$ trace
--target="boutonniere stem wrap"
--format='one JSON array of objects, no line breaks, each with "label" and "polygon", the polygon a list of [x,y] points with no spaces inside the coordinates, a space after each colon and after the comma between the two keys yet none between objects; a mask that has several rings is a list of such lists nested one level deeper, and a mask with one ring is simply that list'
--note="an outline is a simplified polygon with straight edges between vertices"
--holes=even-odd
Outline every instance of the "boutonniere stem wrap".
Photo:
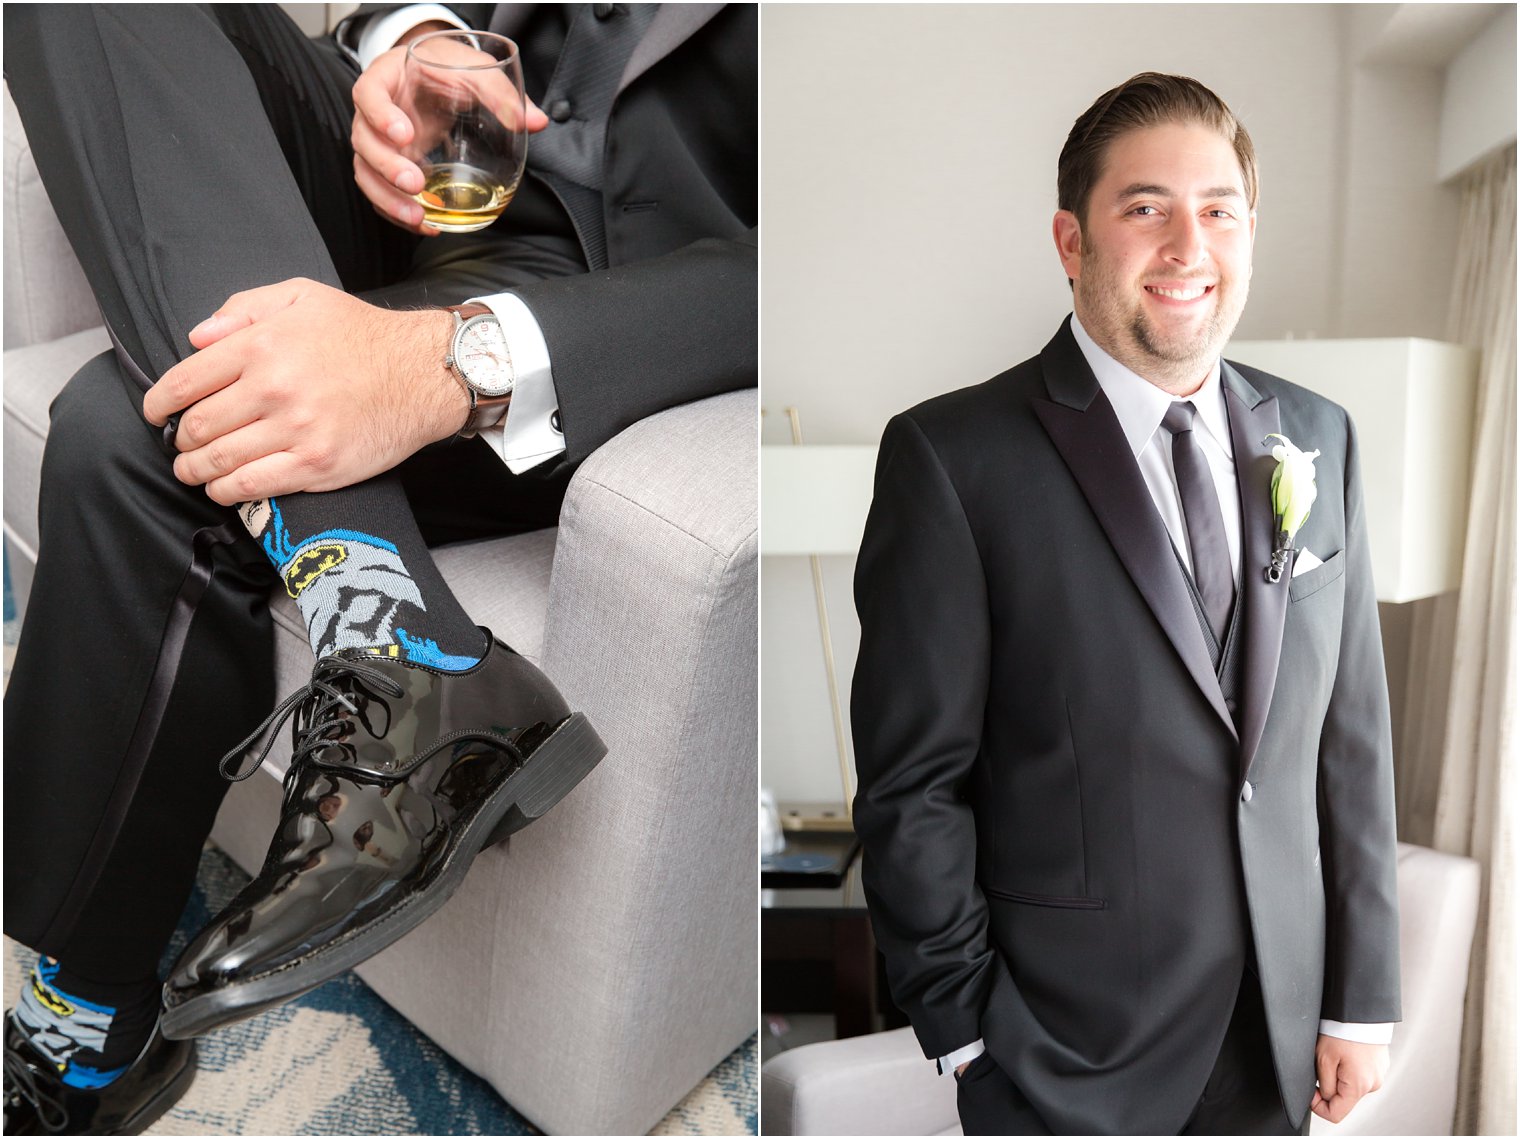
[{"label": "boutonniere stem wrap", "polygon": [[1264,570],[1267,581],[1275,584],[1281,580],[1294,550],[1293,541],[1309,514],[1317,495],[1313,461],[1320,456],[1320,451],[1304,452],[1283,435],[1270,433],[1266,439],[1278,438],[1282,442],[1272,447],[1272,455],[1277,461],[1271,484],[1272,503],[1276,526],[1271,564]]}]

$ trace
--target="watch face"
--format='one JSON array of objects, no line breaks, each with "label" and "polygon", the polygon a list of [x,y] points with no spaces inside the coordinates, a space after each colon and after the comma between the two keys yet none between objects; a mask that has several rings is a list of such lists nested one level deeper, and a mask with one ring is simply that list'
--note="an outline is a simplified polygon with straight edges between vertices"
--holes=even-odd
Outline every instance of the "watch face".
[{"label": "watch face", "polygon": [[514,374],[509,351],[499,323],[494,316],[483,315],[472,318],[464,324],[457,334],[454,345],[454,359],[464,377],[482,395],[492,397],[505,395],[512,390]]}]

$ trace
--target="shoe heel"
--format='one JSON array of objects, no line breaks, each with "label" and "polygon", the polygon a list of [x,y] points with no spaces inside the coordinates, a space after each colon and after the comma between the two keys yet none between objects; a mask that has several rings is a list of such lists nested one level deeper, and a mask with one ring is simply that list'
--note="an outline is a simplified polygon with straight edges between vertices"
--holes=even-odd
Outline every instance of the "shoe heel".
[{"label": "shoe heel", "polygon": [[538,747],[515,778],[515,800],[486,839],[482,849],[499,843],[540,817],[556,804],[594,768],[606,754],[607,748],[583,713],[574,713]]}]

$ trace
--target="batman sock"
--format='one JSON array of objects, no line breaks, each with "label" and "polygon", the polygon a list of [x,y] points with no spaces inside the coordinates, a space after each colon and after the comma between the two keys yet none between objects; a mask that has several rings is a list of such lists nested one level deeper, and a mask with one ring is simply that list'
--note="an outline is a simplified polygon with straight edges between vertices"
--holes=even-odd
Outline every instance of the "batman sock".
[{"label": "batman sock", "polygon": [[99,983],[68,974],[55,959],[41,957],[34,966],[13,1015],[32,1045],[57,1066],[64,1084],[85,1089],[107,1086],[131,1067],[151,1034],[159,1014],[161,985],[156,975],[129,983]]},{"label": "batman sock", "polygon": [[245,526],[260,543],[304,617],[313,651],[319,659],[341,649],[362,648],[452,672],[477,664],[487,641],[445,584],[425,544],[396,477],[391,474],[334,492],[303,493],[240,504],[237,509]]}]

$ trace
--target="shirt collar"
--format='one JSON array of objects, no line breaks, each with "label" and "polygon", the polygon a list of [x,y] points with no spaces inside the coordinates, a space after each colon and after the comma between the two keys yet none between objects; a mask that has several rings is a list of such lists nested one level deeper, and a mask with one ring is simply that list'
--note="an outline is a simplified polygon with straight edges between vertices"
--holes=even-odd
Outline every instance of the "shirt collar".
[{"label": "shirt collar", "polygon": [[[1157,431],[1174,397],[1134,372],[1108,354],[1094,341],[1073,311],[1070,322],[1073,336],[1115,412],[1133,454],[1138,458]],[[1197,419],[1220,446],[1227,457],[1234,458],[1221,377],[1220,361],[1215,359],[1201,388],[1187,399],[1197,408]]]}]

